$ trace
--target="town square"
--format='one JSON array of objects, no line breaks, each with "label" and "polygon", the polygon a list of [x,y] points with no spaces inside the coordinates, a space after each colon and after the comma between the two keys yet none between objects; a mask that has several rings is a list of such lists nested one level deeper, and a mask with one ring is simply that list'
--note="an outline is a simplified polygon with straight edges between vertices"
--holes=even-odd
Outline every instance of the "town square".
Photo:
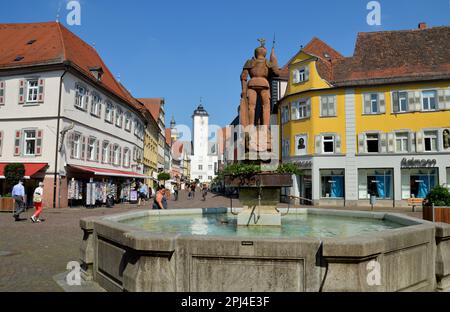
[{"label": "town square", "polygon": [[[305,1],[197,1],[172,3],[136,0],[127,2],[46,0],[15,3],[0,13],[0,292],[129,293],[189,293],[177,302],[179,308],[221,309],[264,308],[270,306],[270,294],[355,292],[362,293],[422,292],[444,294],[450,292],[450,4],[445,0],[408,2],[407,9],[402,1],[322,1],[323,9]],[[210,297],[193,294],[255,293],[248,296]]]}]

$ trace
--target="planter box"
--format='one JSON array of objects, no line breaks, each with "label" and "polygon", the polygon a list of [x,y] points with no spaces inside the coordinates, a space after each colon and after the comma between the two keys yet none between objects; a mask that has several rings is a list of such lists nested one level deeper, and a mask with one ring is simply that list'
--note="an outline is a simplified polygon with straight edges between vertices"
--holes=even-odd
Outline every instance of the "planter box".
[{"label": "planter box", "polygon": [[1,199],[0,197],[0,212],[11,212],[14,210],[15,202],[13,198],[2,197]]},{"label": "planter box", "polygon": [[424,206],[423,209],[423,219],[434,222],[439,222],[446,223],[450,224],[450,207],[442,207],[428,206]]},{"label": "planter box", "polygon": [[241,177],[225,176],[224,180],[226,186],[237,187],[253,188],[262,187],[279,187],[277,188],[286,187],[291,187],[293,183],[291,174],[264,173],[260,173],[249,177]]}]

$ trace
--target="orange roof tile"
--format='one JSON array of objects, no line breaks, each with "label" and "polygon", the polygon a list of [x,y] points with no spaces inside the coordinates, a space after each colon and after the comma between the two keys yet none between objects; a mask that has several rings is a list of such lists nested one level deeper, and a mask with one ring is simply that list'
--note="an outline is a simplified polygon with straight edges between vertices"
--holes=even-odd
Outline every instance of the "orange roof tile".
[{"label": "orange roof tile", "polygon": [[164,102],[164,98],[139,98],[138,101],[143,104],[145,108],[149,111],[155,120],[159,120],[161,106]]}]

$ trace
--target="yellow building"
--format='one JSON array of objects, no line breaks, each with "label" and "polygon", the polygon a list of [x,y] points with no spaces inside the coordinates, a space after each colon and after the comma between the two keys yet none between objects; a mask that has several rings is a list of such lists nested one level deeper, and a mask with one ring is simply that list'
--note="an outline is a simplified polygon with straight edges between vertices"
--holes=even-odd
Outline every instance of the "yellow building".
[{"label": "yellow building", "polygon": [[289,61],[289,79],[285,95],[278,103],[278,113],[280,125],[281,159],[285,162],[297,163],[303,170],[303,175],[298,177],[290,194],[313,200],[316,205],[368,205],[371,195],[376,196],[378,205],[391,206],[405,206],[405,200],[412,197],[423,198],[437,184],[450,185],[450,43],[447,39],[450,34],[450,27],[427,28],[423,23],[418,30],[359,33],[354,55],[346,58],[316,37]]}]

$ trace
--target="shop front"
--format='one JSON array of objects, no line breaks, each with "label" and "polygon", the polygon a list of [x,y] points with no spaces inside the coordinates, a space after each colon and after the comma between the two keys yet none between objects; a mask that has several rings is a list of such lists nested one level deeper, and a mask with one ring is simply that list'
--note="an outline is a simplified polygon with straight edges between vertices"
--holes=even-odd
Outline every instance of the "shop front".
[{"label": "shop front", "polygon": [[359,200],[369,200],[371,196],[375,196],[378,201],[388,201],[390,202],[394,200],[394,182],[393,169],[391,168],[386,169],[380,168],[374,169],[358,169],[358,192]]},{"label": "shop front", "polygon": [[417,198],[425,198],[430,191],[439,184],[438,168],[414,168],[410,169],[401,169],[402,193],[402,199]]},{"label": "shop front", "polygon": [[140,184],[148,177],[142,174],[132,172],[108,169],[70,165],[67,172],[68,178],[67,196],[69,207],[85,206],[86,207],[98,207],[108,204],[108,197],[112,197],[115,203],[136,203],[138,200],[138,189]]}]

